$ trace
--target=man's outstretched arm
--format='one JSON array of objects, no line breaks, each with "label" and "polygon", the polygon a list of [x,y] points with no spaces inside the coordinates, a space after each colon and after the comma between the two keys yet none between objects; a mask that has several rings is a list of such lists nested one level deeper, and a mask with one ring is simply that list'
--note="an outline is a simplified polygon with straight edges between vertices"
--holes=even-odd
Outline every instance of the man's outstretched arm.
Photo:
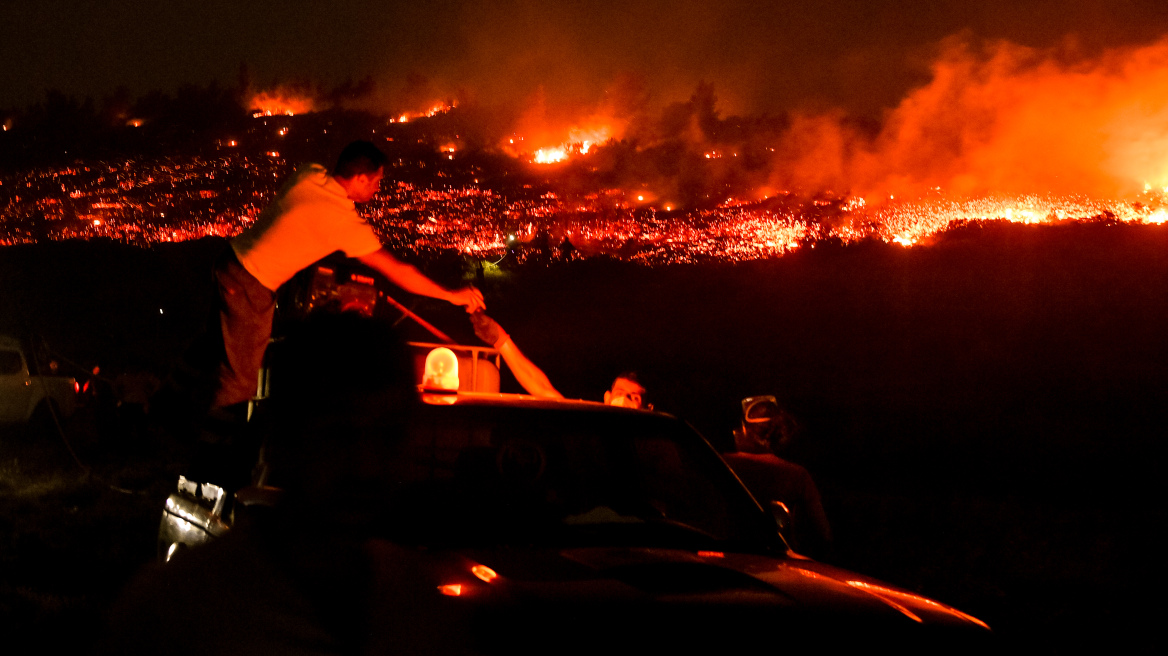
[{"label": "man's outstretched arm", "polygon": [[514,342],[499,324],[482,312],[472,313],[471,319],[476,336],[497,349],[519,383],[531,396],[562,399],[563,395],[556,390],[546,375],[518,349]]},{"label": "man's outstretched arm", "polygon": [[538,397],[563,399],[563,395],[554,388],[545,374],[519,350],[509,335],[505,340],[496,347],[519,383],[533,396]]},{"label": "man's outstretched arm", "polygon": [[482,292],[473,287],[467,287],[457,290],[449,290],[435,283],[411,265],[400,261],[383,248],[370,254],[357,258],[363,263],[378,271],[396,285],[411,293],[444,300],[456,305],[464,306],[468,314],[485,308]]}]

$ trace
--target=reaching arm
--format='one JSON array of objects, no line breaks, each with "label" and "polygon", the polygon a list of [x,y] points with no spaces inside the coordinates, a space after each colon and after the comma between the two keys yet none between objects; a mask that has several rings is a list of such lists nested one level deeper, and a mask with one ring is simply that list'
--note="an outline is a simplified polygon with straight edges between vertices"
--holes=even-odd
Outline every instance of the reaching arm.
[{"label": "reaching arm", "polygon": [[482,312],[476,312],[471,314],[471,320],[476,336],[497,349],[517,380],[530,395],[538,397],[563,399],[562,395],[554,388],[545,374],[521,352],[510,337],[499,324]]},{"label": "reaching arm", "polygon": [[554,388],[545,374],[519,350],[511,338],[508,336],[496,347],[519,383],[533,396],[538,397],[563,399],[563,395]]},{"label": "reaching arm", "polygon": [[468,313],[485,308],[482,294],[472,286],[457,290],[449,290],[435,283],[412,266],[396,259],[383,248],[370,254],[357,258],[363,263],[377,270],[396,285],[411,293],[441,299],[456,305],[464,306]]}]

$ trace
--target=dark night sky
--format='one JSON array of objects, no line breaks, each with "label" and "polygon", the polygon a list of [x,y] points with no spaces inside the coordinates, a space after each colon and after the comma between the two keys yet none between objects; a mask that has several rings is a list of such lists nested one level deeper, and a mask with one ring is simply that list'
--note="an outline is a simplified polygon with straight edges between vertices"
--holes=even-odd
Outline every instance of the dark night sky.
[{"label": "dark night sky", "polygon": [[46,0],[35,3],[0,0],[0,107],[19,107],[41,99],[46,88],[99,97],[124,84],[134,94],[156,88],[170,90],[185,82],[234,84],[242,62],[261,86],[300,77],[330,85],[372,74],[385,97],[392,97],[410,72],[428,76],[441,94],[464,89],[487,101],[523,96],[542,82],[550,99],[594,99],[621,74],[638,75],[659,101],[683,99],[699,80],[714,81],[725,110],[738,112],[774,111],[800,106],[834,106],[874,115],[926,79],[927,66],[940,39],[963,32],[977,39],[1006,39],[1026,46],[1049,47],[1074,38],[1085,51],[1118,45],[1147,43],[1168,34],[1168,4],[1160,0],[1021,0],[973,1],[825,0],[759,3],[751,0],[690,1],[684,0],[586,0],[558,3],[452,0],[438,2],[255,0],[248,1]]}]

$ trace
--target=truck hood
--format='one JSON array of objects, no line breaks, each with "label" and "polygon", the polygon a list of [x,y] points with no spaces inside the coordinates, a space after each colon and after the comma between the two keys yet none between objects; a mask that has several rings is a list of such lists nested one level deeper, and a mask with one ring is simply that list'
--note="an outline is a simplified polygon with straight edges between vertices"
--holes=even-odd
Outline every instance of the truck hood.
[{"label": "truck hood", "polygon": [[696,645],[725,646],[727,641],[773,640],[779,634],[829,640],[836,646],[896,640],[897,644],[934,647],[972,644],[989,637],[988,626],[976,618],[928,598],[853,573],[802,558],[653,548],[508,548],[422,552],[384,542],[373,550],[374,560],[399,572],[408,571],[416,586],[429,588],[429,597],[441,597],[436,614],[461,621],[444,625],[443,639],[452,638],[455,623],[471,627],[466,635],[480,641],[486,636],[509,637],[486,650],[561,650],[557,636],[574,635],[581,652],[603,649],[608,637],[633,636],[659,648],[659,640],[690,652]]}]

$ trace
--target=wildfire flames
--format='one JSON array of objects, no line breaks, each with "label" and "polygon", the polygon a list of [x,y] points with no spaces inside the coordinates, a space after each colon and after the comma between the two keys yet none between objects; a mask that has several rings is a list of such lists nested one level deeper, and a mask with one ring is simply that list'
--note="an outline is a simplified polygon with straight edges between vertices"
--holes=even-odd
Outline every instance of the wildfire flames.
[{"label": "wildfire flames", "polygon": [[[455,153],[488,142],[528,166],[582,159],[586,166],[542,169],[548,190],[538,197],[518,189],[479,187],[477,173],[454,185],[448,173],[431,167],[412,175],[445,178],[386,190],[365,212],[386,238],[404,246],[497,256],[542,234],[551,248],[569,244],[583,256],[602,253],[648,263],[754,259],[774,256],[827,239],[849,243],[872,238],[909,247],[925,245],[957,223],[983,220],[1043,225],[1088,220],[1161,225],[1168,221],[1168,39],[1142,47],[1111,50],[1091,59],[1003,43],[980,45],[953,39],[932,66],[932,80],[906,96],[877,130],[862,132],[838,112],[793,114],[779,119],[720,115],[712,86],[702,85],[688,101],[651,109],[645,104],[605,102],[564,112],[535,97],[506,128],[474,138],[439,132],[431,139],[445,165],[459,167]],[[166,207],[166,196],[150,197],[144,184],[95,193],[96,184],[70,183],[74,171],[46,188],[61,197],[14,197],[8,208],[29,204],[30,215],[65,216],[64,205],[87,221],[78,236],[105,236],[137,241],[154,237],[126,208]],[[257,191],[226,212],[219,197],[215,217],[182,229],[184,237],[237,232],[255,216]],[[254,94],[250,105],[259,115],[312,112],[314,102],[296,94],[271,91]],[[454,102],[436,102],[418,112],[401,112],[387,121],[425,135],[426,119],[455,111]],[[9,221],[0,242],[10,243],[27,238]],[[275,185],[287,172],[257,174],[257,185]],[[5,180],[0,190],[30,188],[40,172],[26,182]],[[158,180],[158,194],[173,193],[174,185]],[[465,132],[472,121],[459,114],[458,130]],[[159,238],[181,238],[172,225]]]},{"label": "wildfire flames", "polygon": [[[612,129],[608,126],[599,126],[588,129],[574,127],[569,130],[567,140],[556,146],[541,148],[535,150],[531,158],[532,163],[549,164],[563,161],[575,154],[587,154],[594,145],[606,143],[612,136]],[[510,139],[508,144],[513,144],[514,140]]]},{"label": "wildfire flames", "polygon": [[293,115],[309,113],[314,110],[314,103],[312,99],[306,96],[278,90],[258,92],[252,96],[249,104],[254,116]]},{"label": "wildfire flames", "polygon": [[389,123],[407,123],[415,119],[433,117],[453,110],[458,104],[454,102],[448,103],[436,103],[424,111],[416,112],[404,112],[396,116],[389,119]]},{"label": "wildfire flames", "polygon": [[868,198],[922,196],[937,190],[956,198],[993,194],[1085,194],[1097,197],[1128,197],[1148,187],[1162,189],[1168,184],[1168,42],[1168,38],[1150,46],[1110,50],[1093,59],[1075,58],[1063,52],[1041,51],[1001,42],[979,48],[963,41],[951,41],[933,67],[933,81],[908,95],[891,114],[876,139],[863,139],[832,115],[796,116],[782,146],[792,165],[775,169],[775,181],[787,186],[845,189]]},{"label": "wildfire flames", "polygon": [[[907,246],[925,243],[955,222],[993,220],[1030,224],[1099,219],[1160,225],[1168,218],[1168,38],[1148,46],[1110,50],[1090,59],[1061,50],[1041,51],[1004,42],[976,44],[952,38],[932,66],[932,81],[909,94],[891,113],[875,136],[862,134],[838,113],[792,115],[782,130],[761,130],[730,140],[718,132],[730,122],[746,122],[739,117],[722,118],[695,93],[688,121],[671,135],[650,120],[623,120],[619,131],[645,153],[663,142],[683,156],[699,157],[709,163],[696,174],[750,181],[748,186],[715,202],[713,211],[687,209],[686,216],[750,216],[735,228],[722,221],[719,234],[733,233],[758,254],[790,248],[805,238],[829,237],[848,242],[872,237]],[[555,163],[604,147],[615,131],[605,126],[588,131],[573,127],[562,141],[547,138],[558,130],[544,126],[528,129],[555,144],[524,151],[518,143],[537,144],[541,138],[509,139],[506,149],[537,164]],[[662,181],[627,180],[622,193],[633,203],[646,203],[668,212],[678,184],[676,177]],[[768,199],[824,196],[829,210],[772,211]],[[569,241],[620,241],[621,227],[593,227]],[[717,249],[734,259],[743,251],[723,243]],[[775,225],[785,225],[784,237],[771,238]],[[528,114],[542,117],[547,111],[538,103]],[[690,241],[675,234],[665,242]],[[642,127],[627,131],[630,122]]]}]

